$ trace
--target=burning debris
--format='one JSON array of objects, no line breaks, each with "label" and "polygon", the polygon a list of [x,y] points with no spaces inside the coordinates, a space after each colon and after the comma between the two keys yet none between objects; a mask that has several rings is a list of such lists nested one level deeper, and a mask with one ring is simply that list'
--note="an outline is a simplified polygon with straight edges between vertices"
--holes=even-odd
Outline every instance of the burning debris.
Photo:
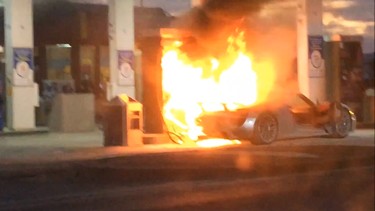
[{"label": "burning debris", "polygon": [[163,42],[162,72],[163,99],[164,103],[163,114],[167,128],[172,133],[177,136],[179,140],[188,140],[197,141],[200,137],[205,135],[196,120],[205,113],[227,110],[234,110],[251,106],[265,101],[275,87],[275,82],[278,74],[275,69],[275,60],[260,51],[253,51],[249,45],[254,38],[248,36],[253,34],[247,23],[247,19],[258,12],[267,1],[255,0],[207,0],[198,8],[193,8],[189,13],[177,20],[174,26],[178,31],[162,31]]}]

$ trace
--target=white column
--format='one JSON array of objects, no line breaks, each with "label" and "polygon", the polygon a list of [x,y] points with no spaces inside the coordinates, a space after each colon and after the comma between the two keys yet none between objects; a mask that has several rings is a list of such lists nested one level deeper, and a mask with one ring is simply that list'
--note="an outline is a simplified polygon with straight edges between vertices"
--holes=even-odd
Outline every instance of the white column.
[{"label": "white column", "polygon": [[135,99],[135,90],[134,67],[134,14],[133,10],[134,4],[133,0],[108,0],[109,12],[109,21],[108,25],[109,39],[110,69],[110,80],[107,91],[107,99],[109,100],[120,94],[125,94]]},{"label": "white column", "polygon": [[38,106],[38,87],[36,83],[34,83],[33,70],[33,50],[34,46],[33,39],[33,25],[32,0],[4,0],[5,18],[5,48],[6,70],[6,87],[7,93],[6,97],[7,105],[7,128],[15,130],[27,130],[35,128],[35,106]]},{"label": "white column", "polygon": [[308,97],[314,102],[321,102],[326,100],[326,80],[324,58],[322,54],[323,50],[318,48],[323,48],[323,39],[322,35],[323,31],[322,16],[322,0],[297,0],[297,24],[298,68],[298,79],[300,92]]}]

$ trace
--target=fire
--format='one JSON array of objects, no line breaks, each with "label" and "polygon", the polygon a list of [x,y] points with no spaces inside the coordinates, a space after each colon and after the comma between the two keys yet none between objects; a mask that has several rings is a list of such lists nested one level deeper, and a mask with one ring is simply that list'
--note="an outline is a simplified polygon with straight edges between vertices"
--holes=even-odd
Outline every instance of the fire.
[{"label": "fire", "polygon": [[[183,42],[180,40],[174,40],[163,43],[162,71],[163,103],[164,101],[163,114],[168,130],[176,135],[181,139],[186,139],[196,141],[199,137],[204,135],[203,130],[196,122],[197,118],[206,112],[210,112],[221,111],[225,109],[234,110],[252,105],[262,100],[268,93],[273,82],[274,76],[269,74],[271,68],[268,63],[259,63],[254,65],[251,56],[246,50],[246,45],[244,37],[244,32],[238,31],[227,39],[227,50],[224,54],[224,56],[216,57],[212,55],[191,58],[188,53],[182,50]],[[221,145],[231,143],[238,143],[238,141],[229,141],[215,139],[217,144]],[[266,69],[266,72],[261,72],[253,70],[255,66],[259,68]],[[262,79],[267,71],[267,80]],[[260,84],[258,83],[267,81],[267,83]],[[208,146],[213,146],[211,142]]]},{"label": "fire", "polygon": [[204,148],[209,148],[221,146],[228,145],[242,144],[241,143],[239,140],[234,140],[218,139],[208,139],[199,141],[196,142],[197,146]]}]

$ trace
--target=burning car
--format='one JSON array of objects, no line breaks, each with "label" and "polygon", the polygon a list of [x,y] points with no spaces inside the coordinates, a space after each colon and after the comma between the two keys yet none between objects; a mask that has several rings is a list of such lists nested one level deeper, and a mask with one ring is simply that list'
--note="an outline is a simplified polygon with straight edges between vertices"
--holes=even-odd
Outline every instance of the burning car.
[{"label": "burning car", "polygon": [[229,139],[249,140],[254,144],[270,144],[281,136],[285,137],[294,132],[298,126],[304,126],[324,129],[330,137],[343,138],[347,136],[349,132],[354,130],[356,126],[356,117],[349,107],[342,103],[330,102],[319,104],[315,104],[309,99],[302,94],[298,94],[293,102],[276,107],[269,103],[253,106],[232,111],[227,110],[216,112],[206,113],[197,120],[198,124],[202,126],[205,134],[209,137],[215,137]]},{"label": "burning car", "polygon": [[238,28],[225,39],[215,39],[222,40],[218,48],[203,46],[184,31],[162,31],[163,42],[163,49],[161,61],[162,75],[163,106],[162,110],[165,127],[169,134],[173,135],[173,141],[180,143],[188,141],[199,142],[203,139],[215,138],[219,141],[226,140],[249,140],[256,144],[269,144],[277,139],[295,131],[297,127],[306,125],[324,129],[330,135],[334,137],[345,137],[356,126],[356,118],[352,111],[344,104],[332,102],[314,104],[311,100],[301,94],[289,101],[289,95],[298,89],[293,84],[298,80],[294,78],[286,80],[286,71],[282,71],[283,65],[277,62],[283,58],[255,56],[248,48],[245,31]]}]

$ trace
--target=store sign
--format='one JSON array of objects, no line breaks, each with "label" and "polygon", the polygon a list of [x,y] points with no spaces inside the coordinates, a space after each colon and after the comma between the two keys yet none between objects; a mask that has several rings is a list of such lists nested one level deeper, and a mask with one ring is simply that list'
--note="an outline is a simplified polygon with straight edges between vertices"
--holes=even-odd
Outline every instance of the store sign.
[{"label": "store sign", "polygon": [[324,43],[323,36],[310,36],[308,37],[309,57],[309,77],[312,78],[318,78],[325,77],[325,62],[323,52],[323,45]]},{"label": "store sign", "polygon": [[118,81],[119,85],[124,85],[131,86],[135,84],[134,81],[134,55],[133,51],[121,50],[119,50],[118,53]]},{"label": "store sign", "polygon": [[32,86],[33,84],[33,67],[34,69],[33,60],[33,50],[30,48],[14,48],[13,51],[13,81],[14,85],[19,86]]}]

